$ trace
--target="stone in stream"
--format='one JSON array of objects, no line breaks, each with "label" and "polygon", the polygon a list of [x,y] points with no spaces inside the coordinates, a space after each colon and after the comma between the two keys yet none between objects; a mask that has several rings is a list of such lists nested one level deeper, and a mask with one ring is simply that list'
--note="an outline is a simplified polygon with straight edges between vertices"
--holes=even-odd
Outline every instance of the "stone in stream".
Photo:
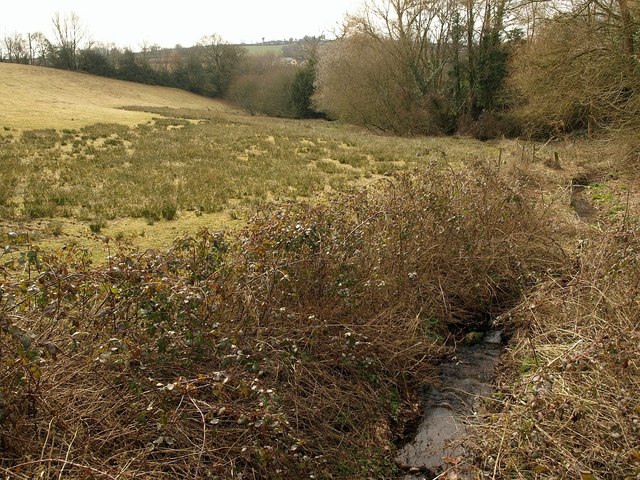
[{"label": "stone in stream", "polygon": [[[400,450],[396,459],[397,464],[411,473],[405,479],[423,479],[432,478],[450,468],[455,469],[458,479],[464,479],[464,447],[455,443],[466,431],[465,422],[475,414],[479,398],[490,395],[493,390],[493,379],[502,349],[501,332],[493,331],[484,334],[479,342],[470,342],[458,348],[454,357],[440,364],[439,385],[429,389],[423,397],[424,415],[415,438]],[[413,474],[416,470],[427,474]]]}]

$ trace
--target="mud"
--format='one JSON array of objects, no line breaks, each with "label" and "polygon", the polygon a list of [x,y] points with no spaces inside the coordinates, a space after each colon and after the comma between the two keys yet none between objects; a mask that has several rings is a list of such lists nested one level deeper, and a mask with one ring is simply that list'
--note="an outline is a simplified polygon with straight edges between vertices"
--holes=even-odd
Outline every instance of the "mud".
[{"label": "mud", "polygon": [[500,331],[486,332],[482,341],[474,345],[464,345],[458,348],[454,356],[444,361],[440,366],[439,383],[425,392],[423,399],[423,418],[415,438],[401,449],[396,459],[396,463],[409,473],[403,477],[404,480],[431,479],[441,475],[444,479],[447,471],[454,472],[457,479],[472,478],[465,475],[464,454],[464,446],[458,441],[466,431],[466,424],[473,419],[481,398],[491,395],[493,388],[493,381],[500,354],[503,348]]}]

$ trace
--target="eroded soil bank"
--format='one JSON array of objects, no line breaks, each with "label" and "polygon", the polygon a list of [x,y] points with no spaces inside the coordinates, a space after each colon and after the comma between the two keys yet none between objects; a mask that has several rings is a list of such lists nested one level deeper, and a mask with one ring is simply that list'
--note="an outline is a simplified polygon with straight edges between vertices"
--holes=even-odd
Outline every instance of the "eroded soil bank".
[{"label": "eroded soil bank", "polygon": [[476,333],[468,335],[465,344],[457,348],[455,354],[443,361],[439,367],[439,383],[426,391],[423,397],[423,416],[414,439],[401,449],[396,459],[397,464],[408,472],[403,480],[441,478],[471,478],[465,475],[464,446],[457,441],[466,431],[465,424],[473,419],[482,398],[490,395],[493,390],[493,380],[503,346],[501,331],[491,331],[484,334]]}]

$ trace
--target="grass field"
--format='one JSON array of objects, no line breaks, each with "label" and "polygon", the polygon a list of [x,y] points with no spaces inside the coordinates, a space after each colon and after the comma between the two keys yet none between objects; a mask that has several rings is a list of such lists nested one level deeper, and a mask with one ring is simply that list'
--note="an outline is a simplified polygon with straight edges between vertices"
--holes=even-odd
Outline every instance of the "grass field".
[{"label": "grass field", "polygon": [[509,339],[495,395],[484,399],[466,439],[467,457],[450,459],[440,478],[460,478],[465,468],[480,478],[639,478],[640,410],[639,303],[640,243],[637,151],[620,144],[569,141],[538,144],[520,140],[481,142],[467,138],[385,137],[341,123],[250,117],[217,102],[174,90],[101,79],[79,74],[0,63],[0,280],[0,475],[16,479],[39,478],[397,478],[403,474],[393,462],[396,447],[408,436],[421,409],[416,392],[435,380],[433,367],[444,354],[453,354],[465,333],[495,321]]},{"label": "grass field", "polygon": [[21,130],[32,129],[76,129],[97,123],[117,123],[127,125],[135,125],[151,120],[151,115],[137,111],[125,111],[121,107],[134,106],[196,108],[215,111],[223,111],[227,109],[221,103],[178,90],[119,81],[54,69],[5,63],[0,63],[0,128]]},{"label": "grass field", "polygon": [[[266,202],[316,198],[364,184],[394,173],[435,162],[441,164],[451,158],[467,160],[496,157],[499,151],[495,147],[464,139],[424,139],[404,140],[377,137],[367,133],[322,122],[265,121],[234,115],[221,116],[203,111],[190,115],[206,117],[194,120],[155,116],[153,122],[131,127],[115,124],[99,124],[74,130],[31,130],[4,136],[0,159],[7,166],[0,173],[0,210],[5,221],[5,230],[49,223],[84,225],[85,232],[89,232],[89,225],[102,225],[101,233],[128,238],[141,246],[158,246],[157,238],[167,238],[163,231],[192,231],[216,218],[215,225],[222,226],[250,216],[257,206]],[[64,227],[55,242],[65,241],[65,233],[79,230]],[[36,228],[40,240],[47,236],[47,229]],[[141,219],[147,223],[146,229],[139,228],[139,223],[128,219]],[[180,115],[179,111],[162,110],[167,115]],[[153,234],[140,237],[141,230]]]},{"label": "grass field", "polygon": [[302,122],[245,116],[219,103],[180,91],[97,78],[75,73],[0,63],[0,77],[4,106],[0,114],[5,126],[0,157],[4,167],[0,172],[0,232],[27,232],[32,240],[59,246],[69,241],[85,243],[84,236],[97,233],[128,241],[143,248],[170,245],[172,237],[210,224],[217,227],[240,225],[264,202],[316,198],[364,184],[397,172],[432,163],[461,162],[498,157],[497,147],[467,139],[435,138],[402,139],[377,136],[355,128],[321,121]]},{"label": "grass field", "polygon": [[249,55],[254,56],[272,54],[272,55],[281,56],[283,51],[283,45],[248,45],[243,47]]}]

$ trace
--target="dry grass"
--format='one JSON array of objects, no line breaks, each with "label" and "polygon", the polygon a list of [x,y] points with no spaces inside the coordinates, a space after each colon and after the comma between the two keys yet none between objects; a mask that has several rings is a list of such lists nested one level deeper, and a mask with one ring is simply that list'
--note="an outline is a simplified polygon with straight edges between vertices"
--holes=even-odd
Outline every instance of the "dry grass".
[{"label": "dry grass", "polygon": [[640,308],[640,237],[638,228],[622,222],[600,234],[593,232],[581,245],[575,258],[576,266],[573,274],[544,281],[515,309],[501,318],[501,323],[513,332],[497,394],[487,405],[489,411],[466,441],[473,446],[479,471],[489,478],[539,478],[636,479],[640,474],[640,333],[638,319]]},{"label": "dry grass", "polygon": [[[476,474],[485,478],[554,478],[609,479],[636,478],[640,473],[640,415],[640,369],[638,319],[640,308],[638,292],[640,265],[638,228],[633,226],[638,210],[638,177],[634,165],[633,148],[614,141],[584,142],[548,143],[535,161],[526,151],[523,155],[527,165],[513,164],[508,173],[514,181],[528,185],[527,192],[556,200],[551,205],[556,237],[570,254],[564,275],[549,275],[541,280],[512,311],[500,317],[499,322],[511,335],[502,373],[498,380],[498,392],[485,406],[486,410],[464,441],[473,451]],[[571,207],[569,182],[587,184],[582,197],[593,206],[594,216],[582,222]],[[559,152],[561,170],[553,167],[554,151]]]},{"label": "dry grass", "polygon": [[0,237],[14,231],[43,246],[55,246],[78,242],[92,250],[103,251],[85,240],[90,225],[103,225],[98,232],[120,240],[125,238],[140,249],[170,245],[173,238],[182,232],[193,233],[201,226],[232,226],[246,220],[257,206],[265,202],[303,199],[319,201],[328,194],[373,182],[396,172],[430,164],[463,166],[465,162],[497,158],[499,150],[494,146],[466,139],[440,138],[402,139],[376,136],[350,127],[320,121],[301,122],[259,118],[193,109],[173,109],[144,107],[155,115],[153,123],[131,128],[116,124],[98,124],[76,130],[30,130],[1,137],[0,160],[6,168],[0,170]]},{"label": "dry grass", "polygon": [[98,123],[118,123],[128,125],[142,124],[151,120],[151,115],[142,112],[126,111],[121,108],[128,106],[148,106],[182,108],[194,108],[221,112],[229,109],[222,103],[179,90],[108,79],[86,74],[39,67],[0,63],[0,102],[2,106],[0,113],[0,128],[21,130],[54,128],[59,129],[70,128],[75,129]]}]

